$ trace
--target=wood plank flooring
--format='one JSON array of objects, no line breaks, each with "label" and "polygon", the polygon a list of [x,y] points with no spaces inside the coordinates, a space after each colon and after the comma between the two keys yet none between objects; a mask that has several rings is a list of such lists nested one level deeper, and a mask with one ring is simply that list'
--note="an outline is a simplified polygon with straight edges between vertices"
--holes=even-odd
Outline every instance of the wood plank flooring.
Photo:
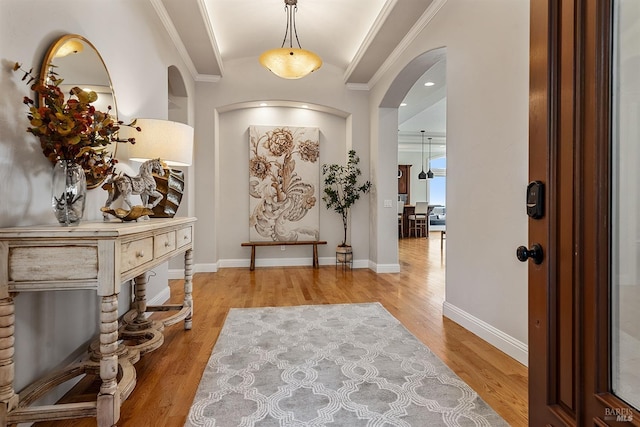
[{"label": "wood plank flooring", "polygon": [[[379,302],[466,382],[497,412],[512,426],[526,426],[528,422],[528,375],[527,368],[458,325],[442,316],[445,256],[441,251],[439,233],[432,233],[430,238],[409,238],[399,240],[401,272],[397,274],[376,274],[367,269],[344,270],[331,265],[314,269],[310,267],[262,268],[251,271],[247,268],[227,268],[215,273],[202,273],[194,275],[194,306],[193,331],[184,331],[181,323],[165,329],[165,346],[145,356],[136,364],[138,383],[130,397],[122,404],[119,426],[179,427],[184,424],[201,376],[228,311],[232,307],[286,306],[312,304]],[[95,419],[78,419],[34,424],[40,427],[66,426],[71,427],[95,426]],[[67,401],[80,400],[87,395],[95,397],[95,386],[84,380]],[[182,281],[171,281],[172,302],[180,303],[182,299]]]}]

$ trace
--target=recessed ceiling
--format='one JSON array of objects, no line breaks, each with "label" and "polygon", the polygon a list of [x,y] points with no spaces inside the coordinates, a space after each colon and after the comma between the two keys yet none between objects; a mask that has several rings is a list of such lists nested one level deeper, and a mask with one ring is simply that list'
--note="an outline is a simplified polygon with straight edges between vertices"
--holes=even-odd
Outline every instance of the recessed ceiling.
[{"label": "recessed ceiling", "polygon": [[[302,47],[320,54],[324,61],[345,69],[355,56],[387,0],[299,0],[296,18],[298,38]],[[247,57],[253,57],[266,50],[281,46],[284,38],[287,16],[285,12],[283,0],[260,0],[258,7],[252,0],[236,0],[230,1],[206,0],[220,52],[223,61]],[[334,39],[328,44],[327,34],[338,34],[339,43]],[[290,45],[287,39],[286,46]]]},{"label": "recessed ceiling", "polygon": [[[386,60],[427,11],[433,0],[299,0],[296,18],[298,36],[301,46],[318,54],[324,61],[344,70],[344,83],[367,84]],[[211,80],[224,76],[224,63],[240,58],[257,57],[265,50],[281,46],[286,29],[286,14],[283,0],[151,0],[154,7],[185,57],[186,61],[193,64],[194,79]]]},{"label": "recessed ceiling", "polygon": [[[434,12],[428,9],[442,3],[434,0],[299,0],[296,18],[297,30],[301,46],[320,55],[323,61],[343,70],[345,84],[370,88],[372,79],[405,38],[410,38],[425,21],[424,17]],[[224,77],[224,63],[242,58],[258,57],[264,51],[281,45],[285,34],[286,18],[284,0],[150,0],[193,75],[196,81],[216,81]],[[434,65],[416,83],[404,99],[408,106],[399,108],[400,131],[411,133],[427,128],[430,133],[445,135],[446,87],[445,76],[446,62],[443,60]],[[424,87],[425,80],[432,80],[436,85]]]},{"label": "recessed ceiling", "polygon": [[[403,105],[399,109],[399,130],[404,131],[421,130],[423,129],[434,136],[439,135],[444,135],[446,132],[446,57],[435,64],[429,69],[416,81],[403,100]],[[426,82],[434,84],[426,87]]]}]

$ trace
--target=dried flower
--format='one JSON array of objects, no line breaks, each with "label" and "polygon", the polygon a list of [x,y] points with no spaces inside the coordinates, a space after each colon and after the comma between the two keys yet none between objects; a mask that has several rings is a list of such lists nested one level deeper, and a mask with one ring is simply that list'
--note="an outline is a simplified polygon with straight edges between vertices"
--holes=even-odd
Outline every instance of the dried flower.
[{"label": "dried flower", "polygon": [[[68,99],[58,86],[64,81],[56,74],[54,65],[50,65],[48,78],[43,82],[33,75],[33,69],[25,70],[16,62],[12,70],[24,72],[22,80],[26,82],[41,100],[41,104],[37,107],[34,100],[26,96],[22,100],[28,108],[27,116],[30,124],[26,131],[39,138],[44,155],[53,163],[59,160],[72,160],[82,165],[89,180],[99,182],[112,173],[117,160],[112,157],[107,147],[114,142],[124,142],[135,143],[135,139],[119,140],[116,132],[125,124],[112,118],[110,105],[105,113],[96,109],[92,104],[99,96],[93,91],[86,91],[78,87],[71,88]],[[135,120],[126,126],[135,127]]]}]

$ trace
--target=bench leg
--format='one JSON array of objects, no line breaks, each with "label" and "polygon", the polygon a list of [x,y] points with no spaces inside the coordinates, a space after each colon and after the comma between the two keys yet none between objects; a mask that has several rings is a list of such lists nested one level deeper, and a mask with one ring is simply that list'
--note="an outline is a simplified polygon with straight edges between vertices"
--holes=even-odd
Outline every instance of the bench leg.
[{"label": "bench leg", "polygon": [[313,246],[313,266],[314,268],[318,268],[319,267],[318,254],[317,244],[314,243]]},{"label": "bench leg", "polygon": [[251,246],[251,252],[250,267],[250,271],[253,271],[255,268],[255,245],[253,246]]}]

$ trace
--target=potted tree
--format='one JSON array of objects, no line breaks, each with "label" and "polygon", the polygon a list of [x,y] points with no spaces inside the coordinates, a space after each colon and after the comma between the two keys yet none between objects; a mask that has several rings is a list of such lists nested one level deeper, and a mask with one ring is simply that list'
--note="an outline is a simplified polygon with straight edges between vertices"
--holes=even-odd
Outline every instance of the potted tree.
[{"label": "potted tree", "polygon": [[327,206],[327,209],[332,209],[340,215],[342,219],[344,232],[343,239],[336,251],[337,260],[343,263],[352,261],[352,250],[351,246],[347,244],[349,211],[353,204],[360,198],[361,194],[367,194],[371,188],[371,184],[368,180],[362,184],[358,184],[358,177],[362,174],[358,166],[359,158],[356,154],[355,150],[348,151],[348,160],[346,165],[332,164],[323,164],[322,171],[324,182],[323,199]]}]

